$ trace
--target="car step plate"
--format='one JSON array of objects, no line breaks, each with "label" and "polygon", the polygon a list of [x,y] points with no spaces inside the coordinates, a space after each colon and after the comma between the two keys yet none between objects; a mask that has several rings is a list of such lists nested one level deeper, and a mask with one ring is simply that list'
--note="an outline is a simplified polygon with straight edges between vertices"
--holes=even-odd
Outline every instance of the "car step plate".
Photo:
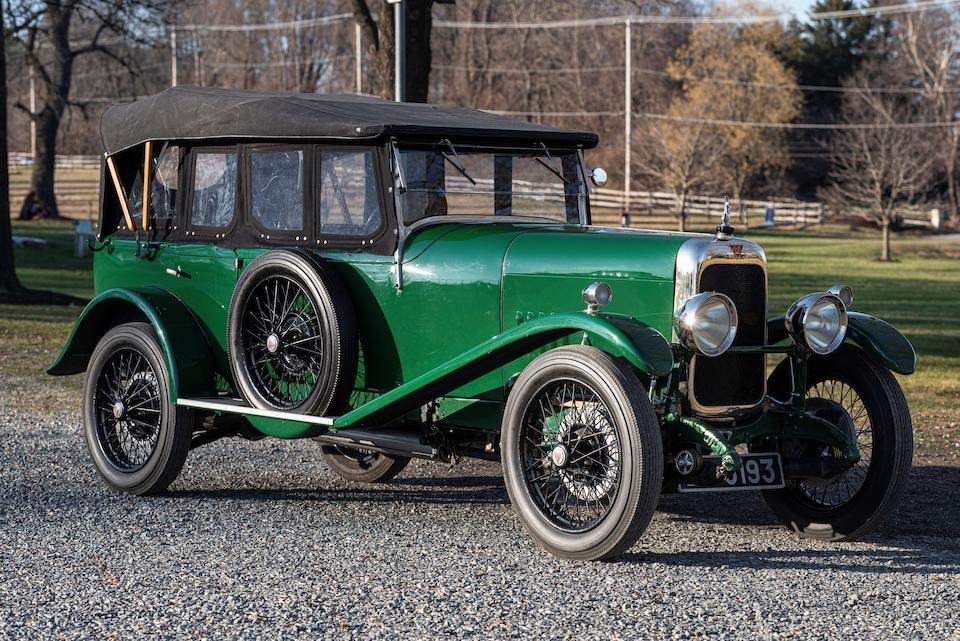
[{"label": "car step plate", "polygon": [[[678,486],[678,491],[683,493],[702,492],[715,492],[751,490],[779,489],[785,487],[783,470],[780,453],[754,453],[741,455],[743,465],[739,470],[722,480],[718,480],[711,483],[705,483],[702,472],[695,481],[681,482]],[[718,456],[709,455],[703,457],[704,470],[712,476],[720,461]]]}]

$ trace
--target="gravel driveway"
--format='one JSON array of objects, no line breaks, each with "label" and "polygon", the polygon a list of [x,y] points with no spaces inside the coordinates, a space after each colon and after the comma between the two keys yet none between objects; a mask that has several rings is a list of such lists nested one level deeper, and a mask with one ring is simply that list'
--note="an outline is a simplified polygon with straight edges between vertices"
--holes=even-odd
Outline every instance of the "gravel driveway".
[{"label": "gravel driveway", "polygon": [[639,544],[617,563],[561,562],[531,543],[511,510],[496,464],[468,463],[454,469],[415,462],[393,485],[369,487],[340,481],[322,463],[312,442],[223,441],[195,450],[169,496],[131,499],[107,492],[87,461],[76,410],[38,418],[7,409],[0,424],[4,439],[0,448],[0,638],[205,638],[209,639],[344,638],[708,638],[960,639],[960,469],[949,467],[919,467],[898,516],[866,543],[832,544],[799,540],[773,522],[760,498],[752,494],[664,497],[653,524]]}]

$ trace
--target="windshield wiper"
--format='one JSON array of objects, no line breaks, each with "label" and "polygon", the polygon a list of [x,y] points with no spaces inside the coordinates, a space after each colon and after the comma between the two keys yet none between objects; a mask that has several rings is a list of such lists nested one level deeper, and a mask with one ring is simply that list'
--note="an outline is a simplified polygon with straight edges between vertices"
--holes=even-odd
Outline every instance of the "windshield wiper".
[{"label": "windshield wiper", "polygon": [[[566,178],[557,170],[539,157],[534,157],[535,160],[545,168],[559,178],[565,185],[571,182]],[[540,142],[539,145],[548,159],[552,159],[550,152],[544,142]]]},{"label": "windshield wiper", "polygon": [[443,158],[449,162],[461,175],[470,181],[473,186],[477,184],[476,180],[469,175],[459,159],[459,156],[449,139],[442,139],[439,144],[447,146],[453,155],[453,158],[443,151],[440,152]]}]

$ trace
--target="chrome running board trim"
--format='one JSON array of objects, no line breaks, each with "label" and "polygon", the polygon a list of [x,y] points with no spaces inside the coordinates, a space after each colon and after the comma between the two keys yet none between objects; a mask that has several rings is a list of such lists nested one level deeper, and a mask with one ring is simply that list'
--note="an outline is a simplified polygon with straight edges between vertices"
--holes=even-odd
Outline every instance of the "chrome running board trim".
[{"label": "chrome running board trim", "polygon": [[241,399],[225,397],[212,397],[208,398],[181,398],[175,403],[179,406],[225,413],[255,416],[301,422],[329,427],[333,426],[335,417],[326,417],[298,414],[279,410],[255,408],[248,405]]}]

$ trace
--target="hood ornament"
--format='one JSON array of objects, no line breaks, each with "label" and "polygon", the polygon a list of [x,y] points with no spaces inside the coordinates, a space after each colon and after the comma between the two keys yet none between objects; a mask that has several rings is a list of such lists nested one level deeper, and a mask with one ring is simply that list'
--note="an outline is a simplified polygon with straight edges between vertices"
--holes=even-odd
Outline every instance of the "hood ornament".
[{"label": "hood ornament", "polygon": [[716,229],[716,236],[717,240],[728,240],[733,238],[735,230],[730,224],[730,205],[729,196],[724,196],[724,206],[721,223]]}]

